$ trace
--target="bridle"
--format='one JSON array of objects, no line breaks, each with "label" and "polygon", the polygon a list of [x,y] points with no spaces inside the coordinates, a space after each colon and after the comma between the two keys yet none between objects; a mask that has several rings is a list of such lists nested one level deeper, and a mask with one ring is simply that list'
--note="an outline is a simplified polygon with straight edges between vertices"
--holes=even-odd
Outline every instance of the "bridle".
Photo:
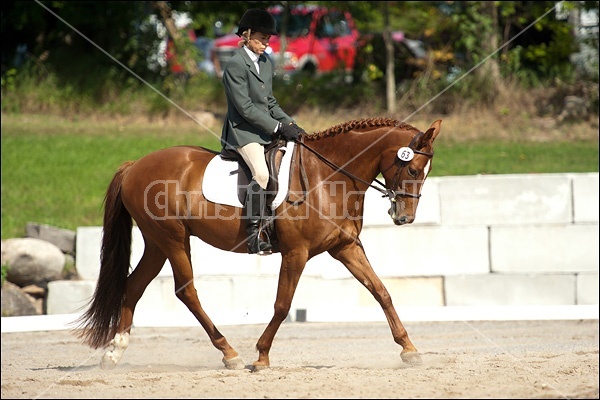
[{"label": "bridle", "polygon": [[[303,135],[296,143],[313,153],[318,158],[337,172],[339,172],[355,180],[359,181],[383,194],[383,197],[387,197],[390,201],[393,209],[396,202],[396,197],[400,196],[416,198],[421,198],[421,193],[415,194],[404,191],[399,191],[387,188],[383,182],[375,178],[373,182],[378,183],[381,187],[376,186],[358,177],[333,163],[315,150],[307,146],[304,142]],[[409,164],[411,158],[405,161],[397,157],[394,163],[384,171],[380,172],[383,174],[395,165],[398,165],[392,181],[392,188],[398,187],[402,170]],[[420,151],[414,148],[415,144],[425,132],[418,132],[412,139],[407,148],[401,149],[408,149],[413,153],[427,156],[432,159],[434,153]],[[298,149],[298,163],[300,167],[304,188],[308,187],[308,180],[302,162],[300,161],[301,155],[301,149]],[[295,206],[299,205],[306,197],[306,192],[305,190],[301,199],[292,203]]]},{"label": "bridle", "polygon": [[[392,180],[392,188],[398,187],[400,182],[400,177],[403,169],[409,165],[412,155],[408,160],[404,160],[399,157],[397,157],[394,163],[384,171],[382,171],[382,175],[389,170],[392,166],[397,165],[397,169]],[[416,194],[407,192],[403,190],[399,191],[386,188],[387,192],[384,197],[388,197],[393,204],[394,204],[396,196],[418,198],[422,197],[420,193]],[[424,132],[420,132],[416,135],[415,135],[407,147],[412,153],[416,154],[425,155],[431,159],[435,153],[432,152],[424,152],[414,148],[416,142],[420,137],[424,135]],[[407,148],[400,148],[399,152],[405,149]]]}]

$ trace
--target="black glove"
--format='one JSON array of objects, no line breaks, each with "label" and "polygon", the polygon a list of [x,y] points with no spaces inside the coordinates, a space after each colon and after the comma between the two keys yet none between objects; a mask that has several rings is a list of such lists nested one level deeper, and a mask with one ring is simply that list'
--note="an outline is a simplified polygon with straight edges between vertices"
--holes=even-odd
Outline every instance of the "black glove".
[{"label": "black glove", "polygon": [[302,134],[306,134],[306,131],[300,127],[294,122],[292,124],[297,128],[301,135]]},{"label": "black glove", "polygon": [[284,138],[289,141],[296,141],[299,137],[299,136],[303,131],[296,125],[291,123],[289,124],[280,123],[280,125],[278,129],[278,134],[279,134]]}]

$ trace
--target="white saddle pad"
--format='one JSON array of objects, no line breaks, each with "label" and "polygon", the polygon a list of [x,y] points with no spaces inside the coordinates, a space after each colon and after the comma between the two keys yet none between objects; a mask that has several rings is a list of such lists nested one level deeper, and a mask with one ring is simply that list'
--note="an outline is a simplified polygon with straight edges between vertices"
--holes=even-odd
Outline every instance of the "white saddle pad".
[{"label": "white saddle pad", "polygon": [[[238,197],[238,174],[242,172],[237,161],[231,161],[222,159],[219,154],[211,159],[207,166],[203,179],[202,190],[203,194],[207,200],[217,203],[243,208],[243,206]],[[278,175],[279,184],[278,191],[270,207],[274,211],[283,201],[288,192],[289,184],[289,173],[293,151],[295,143],[290,141],[283,149],[284,153]]]}]

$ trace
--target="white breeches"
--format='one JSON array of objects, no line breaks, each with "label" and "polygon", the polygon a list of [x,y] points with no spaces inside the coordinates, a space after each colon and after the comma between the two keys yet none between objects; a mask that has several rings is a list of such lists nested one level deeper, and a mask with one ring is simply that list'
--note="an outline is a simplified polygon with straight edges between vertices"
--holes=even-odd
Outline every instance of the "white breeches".
[{"label": "white breeches", "polygon": [[264,146],[258,143],[250,143],[248,144],[237,149],[237,150],[244,160],[250,169],[253,179],[258,183],[261,188],[266,189],[269,178],[269,173],[264,152]]}]

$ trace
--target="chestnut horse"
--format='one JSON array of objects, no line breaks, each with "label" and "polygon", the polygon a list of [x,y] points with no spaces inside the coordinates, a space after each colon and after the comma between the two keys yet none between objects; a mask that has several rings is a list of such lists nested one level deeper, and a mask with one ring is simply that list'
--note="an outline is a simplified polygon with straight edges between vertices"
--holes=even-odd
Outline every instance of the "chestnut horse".
[{"label": "chestnut horse", "polygon": [[[370,187],[377,189],[392,202],[389,214],[396,225],[410,224],[414,220],[422,186],[432,167],[433,143],[440,131],[441,120],[435,121],[427,131],[423,132],[405,123],[390,118],[370,118],[350,121],[311,135],[303,135],[296,144],[290,174],[290,196],[273,211],[273,224],[276,232],[274,251],[280,251],[282,258],[273,316],[257,342],[258,359],[248,368],[258,370],[270,367],[269,352],[278,329],[288,315],[293,297],[305,265],[309,259],[326,251],[345,266],[358,281],[368,289],[383,309],[395,342],[402,347],[401,358],[405,363],[418,364],[422,360],[398,316],[388,292],[368,261],[360,240],[365,191]],[[130,161],[120,165],[106,192],[101,253],[101,265],[96,288],[88,308],[77,321],[76,335],[92,348],[106,348],[100,364],[106,369],[116,366],[128,345],[135,307],[147,286],[159,273],[168,258],[172,267],[176,295],[193,314],[205,330],[214,346],[223,353],[223,362],[228,369],[244,369],[246,365],[204,311],[196,292],[190,252],[190,236],[194,235],[209,244],[225,251],[247,252],[242,208],[209,202],[201,192],[204,171],[208,163],[218,153],[201,147],[176,146],[151,153],[134,162]],[[142,233],[145,249],[137,267],[130,274],[130,262],[133,219]],[[166,190],[155,182],[175,183],[178,190]],[[381,173],[384,183],[376,178]]]}]

